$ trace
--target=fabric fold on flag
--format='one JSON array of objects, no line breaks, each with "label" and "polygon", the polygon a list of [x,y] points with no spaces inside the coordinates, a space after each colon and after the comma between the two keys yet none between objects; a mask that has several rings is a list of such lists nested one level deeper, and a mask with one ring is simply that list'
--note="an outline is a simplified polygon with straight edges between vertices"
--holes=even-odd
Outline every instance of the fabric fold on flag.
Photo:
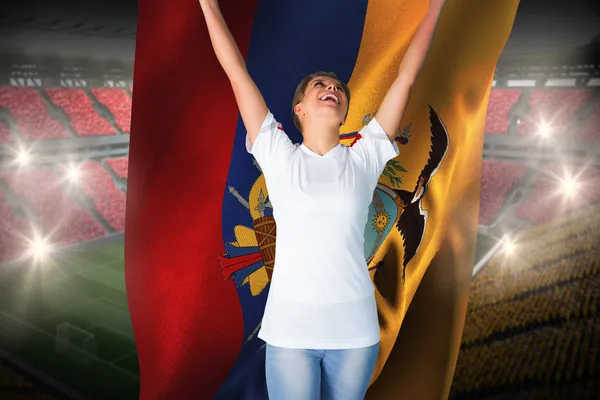
[{"label": "fabric fold on flag", "polygon": [[[126,275],[128,296],[140,367],[142,399],[170,398],[267,399],[264,372],[264,343],[257,338],[275,260],[276,226],[263,174],[245,147],[245,132],[228,79],[217,63],[198,2],[143,0],[139,4],[126,227]],[[365,234],[364,254],[376,288],[382,343],[369,399],[436,398],[447,396],[459,347],[474,256],[485,114],[495,66],[511,30],[518,1],[490,2],[471,0],[447,0],[427,59],[415,85],[396,140],[401,154],[387,164],[374,193]],[[350,146],[358,133],[374,116],[427,9],[428,3],[412,0],[303,1],[255,0],[248,2],[221,0],[219,5],[269,109],[295,144],[302,140],[293,124],[291,106],[294,90],[302,78],[315,71],[331,71],[350,86],[352,97],[347,122],[341,129],[340,142]]]}]

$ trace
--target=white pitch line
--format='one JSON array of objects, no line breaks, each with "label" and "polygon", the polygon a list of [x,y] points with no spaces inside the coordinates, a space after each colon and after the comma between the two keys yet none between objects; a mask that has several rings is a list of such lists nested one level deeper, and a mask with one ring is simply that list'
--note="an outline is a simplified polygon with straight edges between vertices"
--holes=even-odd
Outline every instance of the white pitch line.
[{"label": "white pitch line", "polygon": [[[91,358],[95,361],[108,366],[115,369],[124,374],[139,381],[139,377],[109,362],[99,358],[89,353],[83,351],[73,346],[73,349]],[[26,322],[12,316],[0,310],[0,314],[21,324],[33,330],[42,335],[50,338],[54,340],[56,339],[55,336],[48,333]]]},{"label": "white pitch line", "polygon": [[135,341],[133,337],[128,335],[105,324],[100,323],[102,324],[97,324],[89,328],[88,331],[91,331],[92,329],[100,327],[111,332],[116,335],[120,336],[125,339],[132,342],[135,346]]},{"label": "white pitch line", "polygon": [[91,299],[82,304],[77,305],[77,306],[65,309],[63,309],[54,313],[47,315],[38,320],[34,321],[34,323],[37,323],[49,320],[61,314],[68,313],[70,313],[76,310],[78,310],[91,304],[102,298],[100,297],[96,297],[98,298]]},{"label": "white pitch line", "polygon": [[134,350],[122,356],[110,361],[110,362],[115,364],[118,362],[123,360],[132,355],[137,353],[137,350]]},{"label": "white pitch line", "polygon": [[108,298],[104,296],[100,296],[99,299],[103,299],[103,300],[121,308],[129,313],[129,308],[127,304],[124,308],[123,304],[118,303],[113,300]]},{"label": "white pitch line", "polygon": [[[61,277],[56,277],[45,280],[39,282],[38,285],[43,286],[48,284],[60,282],[70,278],[69,274]],[[95,270],[104,267],[112,265],[121,261],[119,260],[113,260],[113,261],[94,266],[89,270]],[[6,292],[6,296],[0,297],[3,298],[16,293],[20,292],[20,288],[17,288]],[[79,272],[75,272],[71,271],[73,273],[79,276],[83,276],[85,275]]]},{"label": "white pitch line", "polygon": [[[45,315],[45,316],[38,320],[34,321],[36,323],[47,320],[58,315],[65,313],[74,311],[82,308],[88,305],[101,299],[105,299],[105,296],[99,296],[79,305],[65,309],[63,309],[49,315]],[[69,278],[69,276],[63,276],[65,277],[56,278],[50,281],[41,282],[41,286],[53,283],[58,283],[59,281],[63,281]],[[111,262],[102,264],[95,267],[92,269],[96,269],[108,266],[120,261],[116,260]],[[74,272],[77,276],[86,277],[83,273]],[[17,292],[12,292],[11,294],[19,293]]]}]

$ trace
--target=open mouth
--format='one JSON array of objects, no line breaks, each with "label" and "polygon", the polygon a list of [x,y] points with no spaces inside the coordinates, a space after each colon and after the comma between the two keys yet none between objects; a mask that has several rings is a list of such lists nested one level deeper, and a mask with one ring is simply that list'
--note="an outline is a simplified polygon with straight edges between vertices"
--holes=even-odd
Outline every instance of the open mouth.
[{"label": "open mouth", "polygon": [[320,99],[321,101],[326,102],[333,104],[340,104],[339,99],[334,94],[330,93],[325,93]]}]

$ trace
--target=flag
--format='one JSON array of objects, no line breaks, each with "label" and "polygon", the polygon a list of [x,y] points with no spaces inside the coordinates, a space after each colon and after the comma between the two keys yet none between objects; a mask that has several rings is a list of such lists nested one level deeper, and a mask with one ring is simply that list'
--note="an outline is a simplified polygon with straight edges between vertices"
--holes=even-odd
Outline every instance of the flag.
[{"label": "flag", "polygon": [[[263,175],[245,147],[245,132],[229,82],[215,57],[197,0],[143,0],[139,2],[125,236],[125,262],[128,299],[140,365],[140,398],[267,399],[264,372],[264,343],[256,337],[269,288],[269,268],[273,266],[277,230]],[[387,164],[374,194],[365,231],[365,255],[375,285],[381,330],[381,348],[369,399],[440,398],[448,394],[465,316],[476,238],[484,121],[495,65],[511,30],[518,1],[447,0],[427,58],[413,90],[397,138],[401,154]],[[301,78],[315,71],[334,71],[350,88],[352,96],[348,117],[341,129],[340,141],[350,146],[358,131],[371,120],[396,74],[400,62],[429,5],[418,0],[307,0],[300,2],[286,0],[219,1],[225,19],[268,106],[294,143],[302,140],[293,124],[291,105],[294,91]]]}]

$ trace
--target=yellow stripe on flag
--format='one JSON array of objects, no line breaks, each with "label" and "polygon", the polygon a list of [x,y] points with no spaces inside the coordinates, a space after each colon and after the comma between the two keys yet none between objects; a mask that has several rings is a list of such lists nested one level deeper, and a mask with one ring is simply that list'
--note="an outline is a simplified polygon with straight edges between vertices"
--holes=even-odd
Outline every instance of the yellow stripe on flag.
[{"label": "yellow stripe on flag", "polygon": [[[477,227],[483,134],[488,99],[495,66],[512,28],[518,0],[489,1],[473,0],[448,0],[441,15],[428,56],[414,88],[400,128],[412,123],[412,134],[407,144],[399,146],[401,153],[395,160],[408,171],[399,174],[404,183],[396,188],[413,192],[419,176],[429,157],[431,139],[428,104],[439,114],[448,131],[449,148],[439,170],[430,182],[421,207],[429,213],[424,237],[417,254],[407,266],[405,283],[401,278],[403,239],[394,227],[370,265],[384,260],[383,266],[374,274],[382,337],[379,358],[374,378],[378,378],[369,391],[369,399],[438,399],[447,397],[460,343],[473,264]],[[370,0],[359,54],[349,85],[352,95],[351,107],[343,133],[358,131],[362,126],[364,117],[375,112],[396,75],[401,59],[427,10],[428,2],[409,0]],[[380,184],[393,186],[386,177],[381,177]]]}]

